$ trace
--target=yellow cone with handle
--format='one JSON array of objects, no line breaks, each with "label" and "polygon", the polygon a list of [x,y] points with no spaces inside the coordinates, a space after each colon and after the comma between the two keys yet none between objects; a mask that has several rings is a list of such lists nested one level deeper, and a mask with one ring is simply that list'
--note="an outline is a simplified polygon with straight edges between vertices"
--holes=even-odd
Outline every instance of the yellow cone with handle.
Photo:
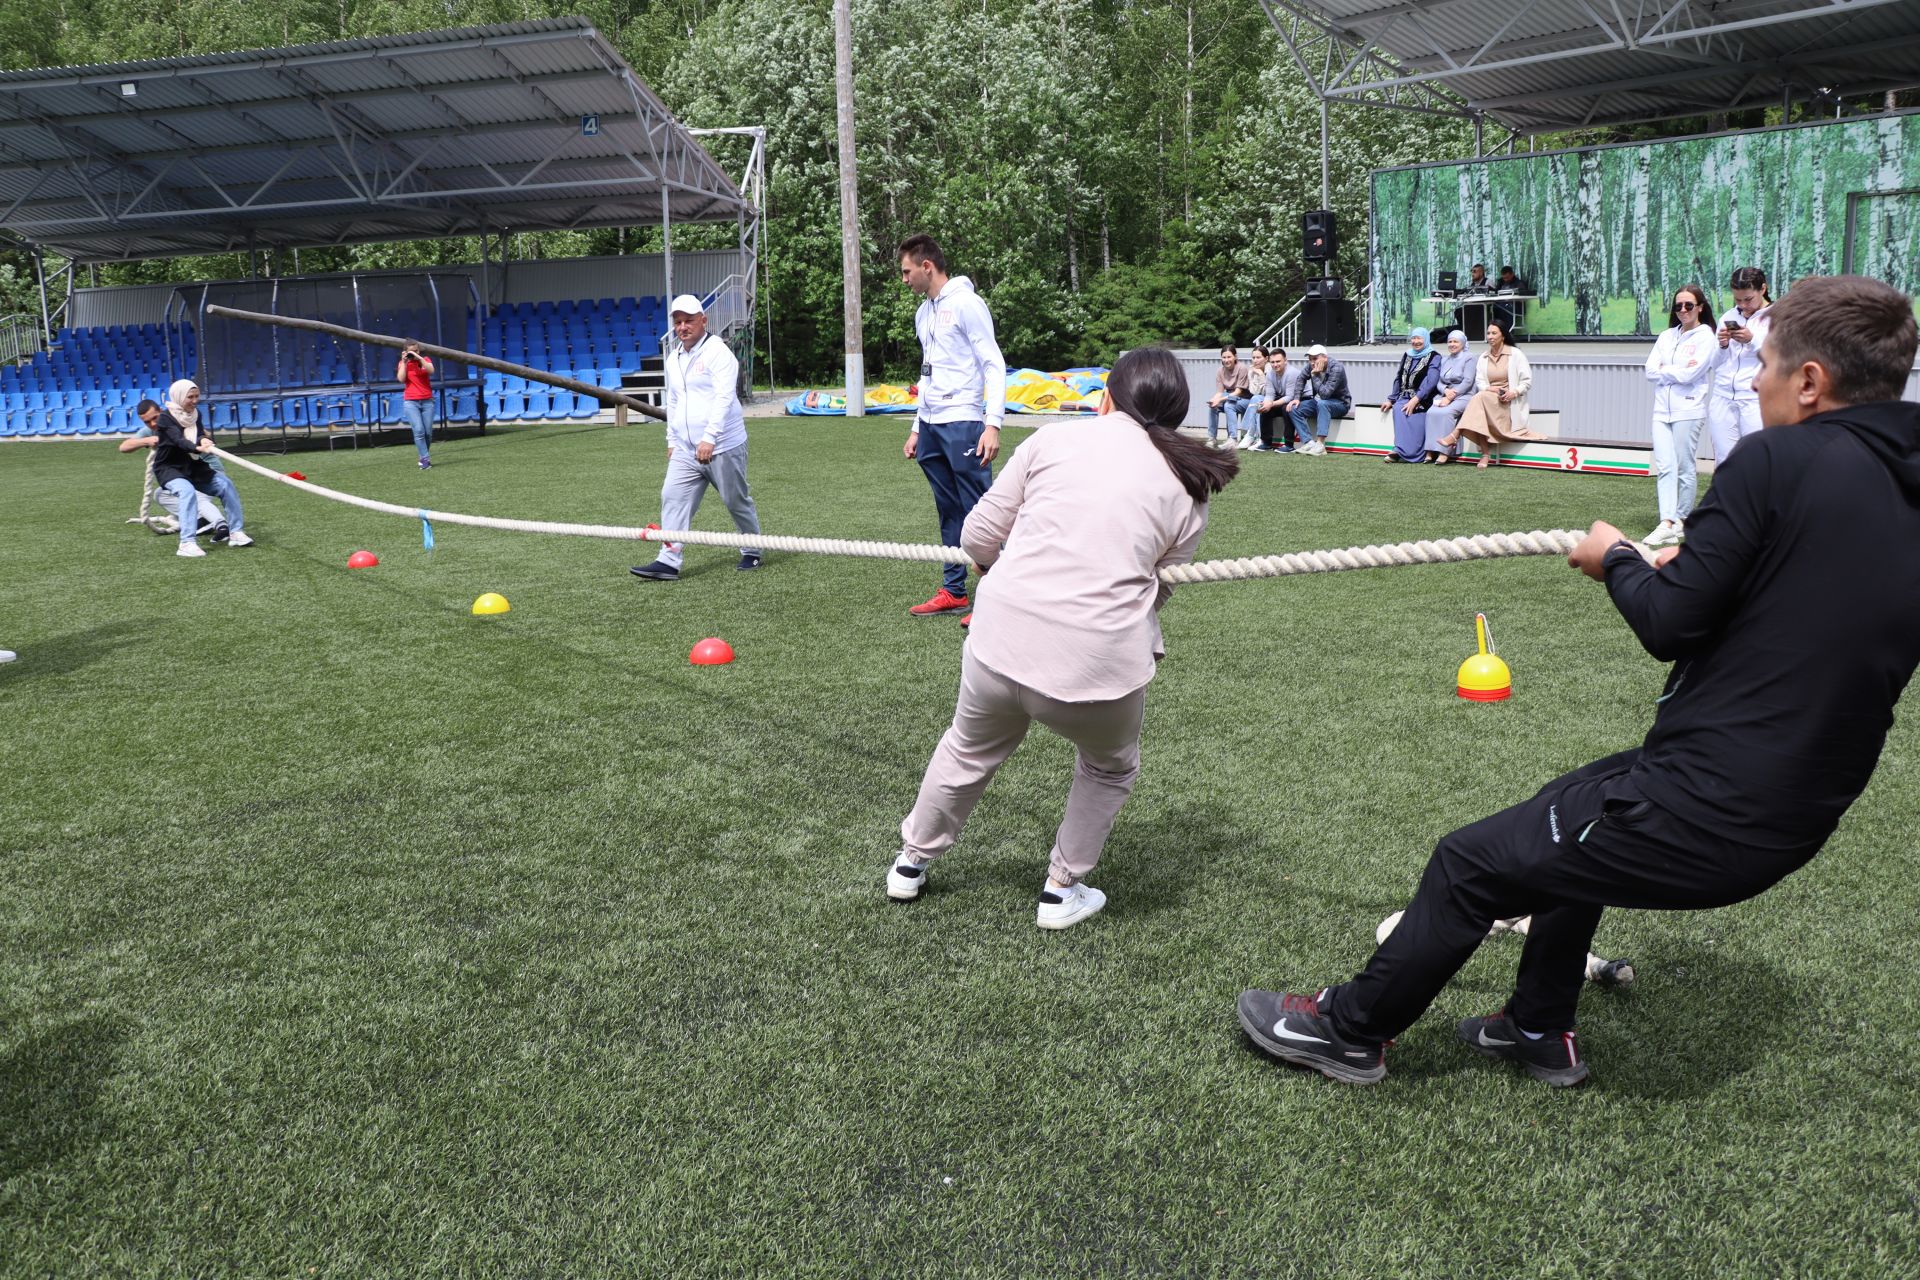
[{"label": "yellow cone with handle", "polygon": [[1507,664],[1492,651],[1487,621],[1483,613],[1476,613],[1478,652],[1464,661],[1459,669],[1457,680],[1457,695],[1464,699],[1487,702],[1505,700],[1511,697],[1511,675]]},{"label": "yellow cone with handle", "polygon": [[509,601],[497,593],[489,592],[477,598],[472,606],[472,615],[485,616],[503,614],[510,611]]}]

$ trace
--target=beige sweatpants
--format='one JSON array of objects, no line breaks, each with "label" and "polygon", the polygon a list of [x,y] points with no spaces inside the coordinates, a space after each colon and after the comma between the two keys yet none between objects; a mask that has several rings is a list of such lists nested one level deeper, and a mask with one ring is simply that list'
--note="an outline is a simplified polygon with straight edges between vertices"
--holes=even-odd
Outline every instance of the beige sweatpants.
[{"label": "beige sweatpants", "polygon": [[1035,720],[1076,745],[1077,760],[1065,810],[1050,857],[1049,874],[1056,883],[1077,884],[1097,863],[1112,825],[1129,796],[1138,772],[1145,687],[1112,701],[1073,703],[1048,698],[976,662],[969,647],[965,651],[955,717],[932,754],[913,809],[901,824],[903,850],[918,861],[932,860],[951,848],[994,773],[1020,744]]}]

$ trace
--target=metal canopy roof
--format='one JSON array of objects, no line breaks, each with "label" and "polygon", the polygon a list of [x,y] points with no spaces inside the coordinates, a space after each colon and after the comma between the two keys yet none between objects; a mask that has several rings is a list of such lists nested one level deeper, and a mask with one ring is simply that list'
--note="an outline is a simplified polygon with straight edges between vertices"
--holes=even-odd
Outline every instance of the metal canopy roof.
[{"label": "metal canopy roof", "polygon": [[1920,85],[1920,2],[1911,0],[1479,0],[1261,0],[1271,20],[1316,91],[1327,101],[1362,103],[1494,121],[1518,135],[1688,117],[1765,106],[1824,93],[1853,97]]},{"label": "metal canopy roof", "polygon": [[293,47],[0,74],[0,231],[19,242],[93,261],[537,230],[732,219],[748,211],[742,193],[592,25],[579,18],[562,18]]}]

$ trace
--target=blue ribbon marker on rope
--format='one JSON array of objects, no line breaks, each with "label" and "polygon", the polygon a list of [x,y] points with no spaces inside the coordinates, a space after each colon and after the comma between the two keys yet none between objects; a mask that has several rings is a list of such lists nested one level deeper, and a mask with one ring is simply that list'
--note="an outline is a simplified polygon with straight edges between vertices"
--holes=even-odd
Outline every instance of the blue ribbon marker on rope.
[{"label": "blue ribbon marker on rope", "polygon": [[426,509],[417,509],[417,514],[421,520],[423,531],[423,548],[429,552],[434,548],[434,536],[431,524],[428,519]]}]

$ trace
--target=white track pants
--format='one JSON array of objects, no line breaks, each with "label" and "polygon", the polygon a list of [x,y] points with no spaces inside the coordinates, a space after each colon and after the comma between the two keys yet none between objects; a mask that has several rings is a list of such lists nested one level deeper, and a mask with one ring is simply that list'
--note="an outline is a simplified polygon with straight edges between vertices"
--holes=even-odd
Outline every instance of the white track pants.
[{"label": "white track pants", "polygon": [[1723,463],[1740,440],[1761,430],[1762,424],[1757,399],[1734,400],[1722,397],[1717,392],[1708,403],[1707,420],[1716,465]]}]

